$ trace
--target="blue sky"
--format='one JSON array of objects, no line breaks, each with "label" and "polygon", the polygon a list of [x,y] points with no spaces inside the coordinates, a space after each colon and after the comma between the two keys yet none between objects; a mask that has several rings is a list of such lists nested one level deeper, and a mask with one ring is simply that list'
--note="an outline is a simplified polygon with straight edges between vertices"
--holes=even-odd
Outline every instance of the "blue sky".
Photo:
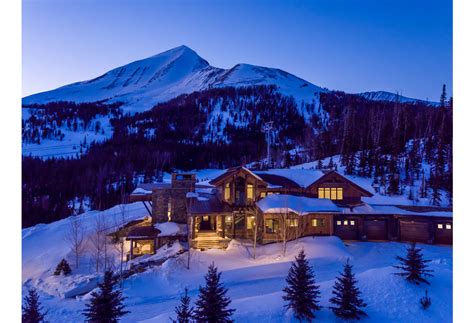
[{"label": "blue sky", "polygon": [[314,0],[310,1],[230,0],[172,0],[168,1],[122,0],[29,0],[23,2],[23,95],[28,95],[74,82],[93,78],[115,67],[185,44],[193,49],[213,66],[229,68],[238,63],[244,63],[280,68],[320,86],[350,92],[377,90],[397,91],[407,96],[438,101],[442,84],[446,83],[450,95],[452,87],[452,2],[436,0],[365,0]]}]

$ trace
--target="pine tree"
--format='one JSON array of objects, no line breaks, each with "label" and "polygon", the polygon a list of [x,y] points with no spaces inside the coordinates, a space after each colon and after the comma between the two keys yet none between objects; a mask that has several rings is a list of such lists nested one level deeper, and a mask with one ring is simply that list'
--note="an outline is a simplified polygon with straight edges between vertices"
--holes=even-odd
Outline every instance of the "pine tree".
[{"label": "pine tree", "polygon": [[113,323],[118,322],[120,317],[128,313],[123,304],[124,298],[120,290],[115,290],[115,286],[117,282],[116,278],[113,275],[112,271],[109,270],[104,273],[104,281],[99,284],[99,292],[93,292],[91,302],[86,305],[86,309],[83,313],[87,321],[91,322],[106,323]]},{"label": "pine tree", "polygon": [[188,295],[188,290],[186,287],[185,291],[185,295],[181,298],[181,302],[179,306],[175,307],[175,312],[177,316],[177,317],[176,321],[172,320],[175,322],[182,323],[188,323],[192,322],[193,314],[193,307],[190,306],[191,299]]},{"label": "pine tree", "polygon": [[320,310],[320,306],[318,305],[320,296],[319,285],[315,285],[314,275],[310,265],[306,259],[304,251],[302,249],[292,264],[286,279],[288,286],[283,289],[285,293],[283,299],[289,303],[285,307],[294,311],[296,317],[300,322],[306,320],[310,321],[315,318],[314,311]]},{"label": "pine tree", "polygon": [[72,271],[68,262],[63,258],[57,266],[55,270],[54,275],[58,276],[59,274],[60,276],[61,272],[65,275],[67,275],[71,274]]},{"label": "pine tree", "polygon": [[367,306],[360,297],[361,292],[359,290],[356,286],[357,281],[354,274],[352,272],[352,267],[349,263],[349,258],[344,266],[344,272],[337,278],[332,292],[334,296],[329,301],[336,306],[329,306],[336,316],[345,320],[358,319],[367,315],[361,308]]},{"label": "pine tree", "polygon": [[203,287],[199,287],[199,294],[198,299],[196,302],[196,308],[194,312],[194,317],[197,322],[215,323],[228,322],[233,322],[232,315],[235,310],[227,308],[232,301],[226,296],[227,290],[220,281],[221,273],[218,273],[217,268],[212,264],[211,264],[205,277],[206,285]]},{"label": "pine tree", "polygon": [[24,298],[24,303],[25,303],[22,307],[22,323],[31,323],[44,322],[45,313],[42,313],[43,310],[39,301],[39,296],[35,289],[29,289],[28,294]]},{"label": "pine tree", "polygon": [[428,295],[428,291],[426,289],[425,292],[425,296],[424,296],[420,299],[420,303],[421,305],[424,310],[428,309],[431,305],[431,299]]},{"label": "pine tree", "polygon": [[416,248],[416,243],[412,243],[407,249],[407,254],[405,258],[398,256],[395,258],[400,261],[400,265],[394,266],[394,268],[402,270],[402,272],[396,274],[404,277],[410,282],[412,282],[418,285],[421,283],[425,283],[429,285],[429,282],[423,277],[433,277],[433,275],[429,273],[434,271],[427,269],[426,263],[431,260],[424,260],[420,248]]}]

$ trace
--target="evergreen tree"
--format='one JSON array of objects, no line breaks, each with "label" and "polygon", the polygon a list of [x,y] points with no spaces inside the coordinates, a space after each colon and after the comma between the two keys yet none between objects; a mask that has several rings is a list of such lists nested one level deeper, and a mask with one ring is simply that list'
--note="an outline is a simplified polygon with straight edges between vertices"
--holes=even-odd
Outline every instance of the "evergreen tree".
[{"label": "evergreen tree", "polygon": [[434,271],[427,269],[426,263],[430,261],[424,259],[420,248],[416,248],[416,243],[412,243],[407,249],[407,254],[405,258],[398,256],[395,258],[400,261],[400,265],[394,266],[394,268],[402,270],[402,272],[396,274],[404,277],[410,282],[412,282],[418,285],[421,283],[425,283],[429,285],[429,282],[423,277],[433,277],[433,275],[429,273]]},{"label": "evergreen tree", "polygon": [[92,292],[92,298],[89,304],[86,304],[86,309],[83,313],[87,321],[101,323],[113,323],[118,322],[120,317],[128,313],[123,304],[124,298],[120,290],[115,290],[115,286],[117,282],[116,278],[113,275],[112,271],[109,270],[105,272],[103,282],[99,284],[99,292]]},{"label": "evergreen tree", "polygon": [[177,317],[176,321],[172,320],[175,322],[180,323],[188,323],[192,322],[193,314],[193,307],[190,306],[191,299],[188,295],[188,290],[186,287],[185,291],[185,295],[181,298],[181,302],[179,306],[175,307],[175,312],[177,316]]},{"label": "evergreen tree", "polygon": [[420,299],[420,303],[421,305],[424,310],[428,309],[431,305],[431,299],[428,295],[428,291],[426,289],[425,292],[425,296],[424,296]]},{"label": "evergreen tree", "polygon": [[285,293],[283,299],[289,303],[285,307],[294,311],[296,317],[300,322],[304,320],[310,321],[315,318],[314,311],[320,310],[318,298],[320,297],[319,285],[315,285],[314,275],[310,265],[306,259],[304,251],[302,249],[292,264],[286,279],[288,286],[283,289]]},{"label": "evergreen tree", "polygon": [[334,296],[330,299],[330,303],[334,304],[334,306],[329,306],[336,316],[345,320],[355,319],[359,319],[362,317],[367,315],[361,308],[367,306],[360,297],[360,292],[356,285],[357,281],[352,271],[352,267],[349,263],[349,258],[344,266],[344,272],[337,278],[332,292]]},{"label": "evergreen tree", "polygon": [[216,323],[233,322],[232,315],[235,310],[227,308],[232,301],[226,296],[227,290],[220,281],[221,273],[218,273],[217,268],[212,264],[211,264],[205,277],[206,285],[203,287],[199,286],[199,294],[198,299],[196,302],[196,308],[194,312],[194,317],[197,322]]},{"label": "evergreen tree", "polygon": [[22,323],[33,323],[44,322],[44,318],[45,314],[41,312],[44,311],[43,310],[39,301],[39,296],[35,289],[29,289],[28,294],[24,298],[24,304],[22,307]]},{"label": "evergreen tree", "polygon": [[54,275],[58,276],[59,274],[60,276],[61,272],[65,275],[67,275],[71,274],[72,271],[68,262],[63,258],[57,266],[55,270]]}]

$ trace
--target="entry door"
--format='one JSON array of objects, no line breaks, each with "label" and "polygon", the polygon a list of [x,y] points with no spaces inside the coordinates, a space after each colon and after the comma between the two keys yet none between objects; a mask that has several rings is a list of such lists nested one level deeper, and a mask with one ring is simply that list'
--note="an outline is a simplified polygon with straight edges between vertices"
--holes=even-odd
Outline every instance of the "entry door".
[{"label": "entry door", "polygon": [[207,230],[212,230],[211,223],[211,217],[209,216],[203,216],[200,225],[200,231]]}]

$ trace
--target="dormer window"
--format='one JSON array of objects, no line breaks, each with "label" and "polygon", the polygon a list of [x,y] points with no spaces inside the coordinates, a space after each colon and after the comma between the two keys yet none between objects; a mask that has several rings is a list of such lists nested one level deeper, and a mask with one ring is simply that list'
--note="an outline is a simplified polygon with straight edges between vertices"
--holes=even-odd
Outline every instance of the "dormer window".
[{"label": "dormer window", "polygon": [[230,199],[231,194],[230,193],[230,183],[226,183],[225,185],[224,192],[224,197],[225,201],[229,201]]},{"label": "dormer window", "polygon": [[324,198],[334,200],[343,200],[343,188],[321,188],[321,186],[318,190],[318,198]]}]

